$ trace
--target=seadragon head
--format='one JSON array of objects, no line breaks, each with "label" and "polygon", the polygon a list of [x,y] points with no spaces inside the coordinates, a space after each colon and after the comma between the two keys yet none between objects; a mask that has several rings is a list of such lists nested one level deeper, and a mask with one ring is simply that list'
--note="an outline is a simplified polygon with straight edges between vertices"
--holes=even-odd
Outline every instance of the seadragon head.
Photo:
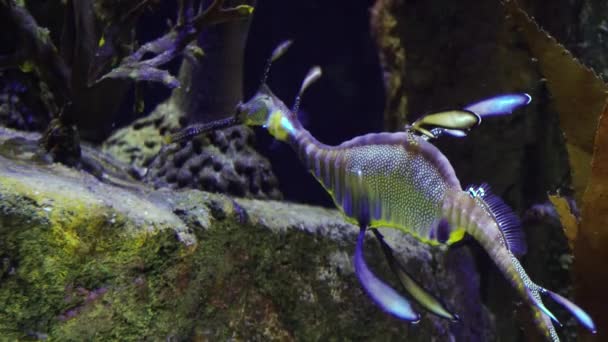
[{"label": "seadragon head", "polygon": [[317,66],[311,68],[303,81],[299,91],[295,99],[293,108],[289,109],[282,100],[277,97],[265,83],[272,62],[282,56],[290,45],[292,41],[288,41],[279,45],[273,52],[267,63],[261,87],[251,99],[244,103],[237,104],[236,113],[236,122],[250,126],[261,126],[267,129],[270,134],[274,136],[277,140],[285,141],[294,136],[298,130],[302,128],[296,114],[298,111],[301,98],[305,90],[321,76],[321,69]]},{"label": "seadragon head", "polygon": [[294,137],[302,126],[296,116],[301,98],[305,90],[321,76],[321,69],[317,66],[311,68],[303,81],[295,100],[292,110],[270,90],[266,82],[272,63],[286,52],[292,41],[285,41],[274,49],[267,63],[260,88],[249,100],[236,106],[234,116],[202,124],[193,125],[168,137],[166,143],[173,143],[183,141],[207,131],[224,128],[236,125],[261,126],[267,129],[277,140],[286,141]]},{"label": "seadragon head", "polygon": [[262,84],[259,90],[251,99],[244,103],[239,104],[236,109],[236,113],[237,121],[248,126],[261,126],[267,129],[269,133],[279,140],[284,141],[295,134],[296,130],[301,126],[293,113],[288,108],[270,89],[266,84]]}]

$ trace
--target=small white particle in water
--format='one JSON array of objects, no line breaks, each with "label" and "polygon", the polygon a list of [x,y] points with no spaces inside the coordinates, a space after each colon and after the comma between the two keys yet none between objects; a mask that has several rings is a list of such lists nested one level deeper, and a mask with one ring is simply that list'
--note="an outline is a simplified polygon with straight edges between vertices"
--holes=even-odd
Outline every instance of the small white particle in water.
[{"label": "small white particle in water", "polygon": [[52,208],[50,207],[44,207],[43,210],[50,213],[52,210]]}]

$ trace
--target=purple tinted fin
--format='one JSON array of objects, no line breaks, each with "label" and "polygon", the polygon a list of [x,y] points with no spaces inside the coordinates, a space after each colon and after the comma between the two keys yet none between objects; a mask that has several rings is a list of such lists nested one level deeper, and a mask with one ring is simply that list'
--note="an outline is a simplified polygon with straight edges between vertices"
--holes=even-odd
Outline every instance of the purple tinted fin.
[{"label": "purple tinted fin", "polygon": [[521,222],[519,218],[505,202],[498,196],[493,194],[490,190],[488,184],[484,183],[479,188],[478,192],[481,197],[494,217],[504,236],[507,247],[514,255],[519,256],[524,255],[527,250],[525,235],[521,227]]},{"label": "purple tinted fin", "polygon": [[358,238],[356,247],[354,260],[355,268],[355,272],[362,286],[370,297],[385,311],[399,318],[415,323],[419,322],[420,316],[412,308],[410,302],[403,297],[393,289],[387,285],[374,275],[368,267],[363,256],[363,246],[365,235],[365,228],[361,228]]},{"label": "purple tinted fin", "polygon": [[534,293],[530,292],[529,294],[532,301],[537,308],[538,308],[553,321],[559,326],[562,327],[562,325],[559,321],[549,309],[544,305],[540,299],[538,292],[534,292]]},{"label": "purple tinted fin", "polygon": [[456,129],[444,129],[440,132],[453,136],[454,137],[464,137],[467,135],[465,131]]},{"label": "purple tinted fin", "polygon": [[543,289],[543,293],[546,294],[553,300],[567,309],[584,327],[594,334],[597,332],[596,327],[591,317],[585,311],[575,304],[564,297],[560,295],[549,290]]},{"label": "purple tinted fin", "polygon": [[292,45],[293,41],[291,40],[286,40],[278,45],[273,51],[271,55],[267,61],[264,71],[261,84],[265,84],[269,74],[272,63],[281,57],[289,48]]},{"label": "purple tinted fin", "polygon": [[299,110],[301,99],[304,93],[312,83],[316,81],[322,76],[322,72],[320,66],[313,66],[308,72],[305,78],[302,83],[298,93],[295,98],[294,105],[292,111],[297,114]]},{"label": "purple tinted fin", "polygon": [[459,320],[458,316],[448,311],[441,302],[428,292],[411,277],[402,264],[393,254],[392,248],[385,242],[381,233],[376,229],[372,229],[373,232],[380,244],[391,269],[398,277],[404,289],[421,305],[430,312],[444,318],[449,319],[455,322]]},{"label": "purple tinted fin", "polygon": [[512,111],[521,106],[529,104],[531,101],[531,96],[525,93],[515,93],[513,94],[505,94],[486,99],[467,106],[463,109],[471,111],[477,114],[481,117],[510,114]]}]

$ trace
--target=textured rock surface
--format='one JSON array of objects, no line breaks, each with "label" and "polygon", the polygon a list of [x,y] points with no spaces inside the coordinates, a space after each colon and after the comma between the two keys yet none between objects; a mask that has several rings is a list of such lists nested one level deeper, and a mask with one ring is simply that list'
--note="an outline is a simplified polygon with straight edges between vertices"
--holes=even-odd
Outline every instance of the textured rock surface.
[{"label": "textured rock surface", "polygon": [[181,115],[173,101],[169,100],[157,106],[153,113],[136,121],[132,124],[116,131],[103,143],[102,148],[103,151],[112,155],[118,160],[138,167],[142,167],[149,164],[158,153],[163,143],[163,136],[177,130],[181,127],[179,120]]},{"label": "textured rock surface", "polygon": [[123,162],[138,167],[148,167],[145,181],[157,187],[166,186],[173,188],[188,188],[230,194],[235,196],[268,199],[280,199],[282,195],[278,189],[278,182],[272,171],[270,163],[253,148],[254,136],[250,128],[236,127],[207,133],[187,142],[172,145],[160,151],[163,143],[163,136],[180,129],[181,110],[170,99],[157,107],[151,115],[136,121],[131,125],[116,132],[104,143],[103,150]]},{"label": "textured rock surface", "polygon": [[[0,150],[0,301],[0,335],[8,339],[45,338],[64,341],[99,340],[210,340],[241,339],[266,340],[325,340],[329,339],[368,340],[487,340],[492,338],[492,321],[480,300],[479,281],[471,255],[465,246],[457,247],[445,253],[420,246],[407,236],[385,232],[416,278],[445,301],[446,305],[460,315],[461,321],[454,324],[425,313],[419,325],[409,325],[385,315],[366,297],[356,280],[350,261],[357,228],[345,224],[337,211],[279,202],[241,199],[235,201],[225,196],[191,190],[176,192],[167,189],[158,191],[136,184],[120,187],[105,184],[90,175],[55,164],[33,163],[27,153],[17,158],[9,148]],[[386,279],[392,279],[377,244],[368,243],[367,254],[372,266]]]},{"label": "textured rock surface", "polygon": [[582,61],[587,65],[593,68],[604,80],[608,79],[608,20],[606,19],[608,14],[608,3],[600,0],[583,0],[580,11],[578,24],[579,40],[577,47],[574,51],[577,52]]},{"label": "textured rock surface", "polygon": [[167,186],[174,188],[188,188],[201,189],[212,192],[225,193],[241,197],[278,199],[282,197],[278,189],[278,181],[274,175],[270,164],[266,159],[261,157],[253,148],[254,135],[251,129],[241,126],[221,130],[213,131],[182,143],[169,146],[150,164],[146,180],[158,187]]},{"label": "textured rock surface", "polygon": [[23,74],[16,74],[15,72],[5,70],[0,72],[0,124],[7,127],[24,130],[41,130],[48,124],[49,118],[43,105],[42,100],[36,98],[36,92],[43,92],[30,80]]}]

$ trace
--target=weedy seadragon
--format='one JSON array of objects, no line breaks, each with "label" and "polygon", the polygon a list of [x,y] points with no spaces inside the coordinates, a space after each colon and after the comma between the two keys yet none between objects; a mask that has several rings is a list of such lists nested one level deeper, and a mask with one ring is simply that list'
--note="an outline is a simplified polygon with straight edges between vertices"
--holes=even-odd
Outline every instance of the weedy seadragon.
[{"label": "weedy seadragon", "polygon": [[534,322],[546,338],[555,341],[560,340],[551,320],[559,324],[558,319],[543,305],[542,296],[547,296],[567,309],[590,331],[595,332],[595,325],[587,313],[569,300],[534,283],[525,271],[516,256],[525,252],[526,246],[518,218],[508,206],[485,185],[463,189],[450,162],[429,140],[447,134],[463,138],[471,128],[480,124],[482,118],[508,114],[531,101],[530,95],[521,93],[500,95],[470,105],[461,110],[453,110],[425,115],[401,132],[387,133],[372,133],[354,138],[336,146],[329,146],[319,142],[302,125],[296,116],[302,92],[322,74],[319,67],[312,68],[303,82],[295,101],[294,109],[290,110],[270,89],[265,82],[271,63],[285,52],[291,42],[286,42],[276,48],[268,62],[261,87],[250,100],[237,106],[235,115],[224,120],[192,126],[172,136],[170,142],[180,141],[209,130],[240,124],[251,126],[263,126],[275,138],[291,145],[305,166],[331,196],[335,204],[347,221],[360,227],[354,258],[355,273],[367,294],[385,311],[406,321],[415,322],[421,319],[408,300],[376,276],[368,267],[363,255],[364,235],[369,228],[379,240],[389,265],[407,292],[425,309],[445,319],[458,320],[458,316],[449,311],[410,276],[376,228],[385,227],[399,229],[430,245],[450,245],[461,240],[467,234],[473,237],[483,248],[533,312]]}]

